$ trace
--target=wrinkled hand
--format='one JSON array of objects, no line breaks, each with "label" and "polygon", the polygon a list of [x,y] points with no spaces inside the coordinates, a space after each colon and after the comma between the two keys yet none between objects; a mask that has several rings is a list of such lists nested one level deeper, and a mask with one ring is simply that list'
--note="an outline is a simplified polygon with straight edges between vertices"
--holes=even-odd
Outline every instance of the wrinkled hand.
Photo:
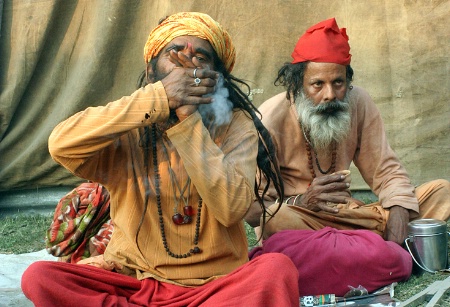
[{"label": "wrinkled hand", "polygon": [[[161,80],[165,89],[168,99],[170,109],[175,109],[178,118],[181,121],[196,111],[199,104],[207,104],[212,102],[212,98],[203,96],[214,92],[218,77],[218,73],[212,70],[207,66],[204,67],[196,57],[189,58],[183,52],[170,51],[170,59],[176,66],[166,77]],[[194,83],[195,77],[199,78],[201,81],[198,86]],[[196,69],[194,76],[194,71]]]},{"label": "wrinkled hand", "polygon": [[394,206],[390,208],[389,218],[387,222],[385,231],[384,232],[384,240],[392,241],[400,245],[403,244],[408,235],[408,231],[407,226],[409,222],[409,214],[408,210],[402,207],[398,206]]},{"label": "wrinkled hand", "polygon": [[317,178],[315,178],[304,194],[300,198],[295,205],[302,207],[315,212],[322,211],[332,213],[338,213],[339,209],[332,205],[345,203],[352,199],[351,194],[349,190],[350,184],[347,178],[349,171],[342,171]]}]

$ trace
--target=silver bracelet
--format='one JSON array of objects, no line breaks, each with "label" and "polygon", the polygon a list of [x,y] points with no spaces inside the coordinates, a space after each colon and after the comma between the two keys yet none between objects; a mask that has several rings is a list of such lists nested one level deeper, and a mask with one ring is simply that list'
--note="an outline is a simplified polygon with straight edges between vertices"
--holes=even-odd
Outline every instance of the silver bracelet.
[{"label": "silver bracelet", "polygon": [[288,203],[290,199],[294,197],[295,196],[291,196],[287,198],[284,202],[284,203],[288,204],[290,203]]},{"label": "silver bracelet", "polygon": [[294,207],[296,204],[297,198],[302,196],[302,194],[298,194],[294,199],[293,203]]}]

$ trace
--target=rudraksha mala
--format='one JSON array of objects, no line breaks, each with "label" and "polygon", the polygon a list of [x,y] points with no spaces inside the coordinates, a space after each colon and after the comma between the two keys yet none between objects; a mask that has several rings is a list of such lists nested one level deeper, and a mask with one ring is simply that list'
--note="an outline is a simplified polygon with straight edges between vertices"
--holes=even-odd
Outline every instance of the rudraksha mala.
[{"label": "rudraksha mala", "polygon": [[326,174],[335,172],[336,160],[337,153],[336,150],[336,144],[334,141],[333,144],[332,158],[330,166],[326,171],[322,170],[318,160],[318,156],[317,153],[312,146],[312,145],[308,137],[308,133],[305,130],[303,126],[301,128],[305,139],[305,143],[307,154],[308,160],[308,164],[312,178],[316,178],[316,175],[314,169],[312,157],[311,148],[314,152],[315,156],[315,161],[318,169],[321,173],[325,175]]},{"label": "rudraksha mala", "polygon": [[154,123],[152,126],[152,149],[154,170],[155,180],[155,188],[157,207],[159,219],[159,223],[163,245],[168,255],[174,258],[185,258],[189,257],[194,254],[201,253],[201,249],[196,245],[198,245],[200,226],[200,221],[202,204],[202,200],[200,197],[198,204],[198,209],[195,228],[194,242],[194,247],[188,252],[184,254],[176,254],[171,251],[168,245],[165,233],[165,228],[162,214],[163,215],[161,202],[160,185],[160,176],[158,166],[157,154],[156,139],[156,127]]}]

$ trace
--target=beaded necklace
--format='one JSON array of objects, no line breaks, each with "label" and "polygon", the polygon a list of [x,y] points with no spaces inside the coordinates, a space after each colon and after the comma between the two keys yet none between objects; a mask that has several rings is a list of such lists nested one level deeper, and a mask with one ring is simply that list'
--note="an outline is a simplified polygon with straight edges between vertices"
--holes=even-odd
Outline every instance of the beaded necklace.
[{"label": "beaded necklace", "polygon": [[[190,186],[191,180],[189,176],[187,181],[183,188],[181,189],[180,185],[177,180],[175,173],[172,168],[169,155],[166,147],[164,143],[164,135],[162,138],[162,145],[163,151],[166,156],[168,163],[169,174],[174,192],[174,209],[173,207],[174,215],[172,216],[172,220],[176,225],[187,224],[192,223],[192,216],[194,215],[194,211],[193,207],[189,205]],[[184,215],[178,212],[178,208],[180,200],[184,202],[183,211]],[[184,194],[187,189],[187,194],[185,198]],[[178,199],[177,195],[177,190],[180,195]]]},{"label": "beaded necklace", "polygon": [[159,219],[159,223],[163,245],[168,255],[174,258],[186,258],[191,256],[194,254],[201,253],[201,249],[197,246],[199,238],[200,222],[202,203],[202,199],[199,199],[198,206],[198,211],[196,220],[194,240],[194,247],[188,252],[184,254],[176,254],[171,251],[168,245],[165,233],[165,227],[162,214],[161,196],[160,189],[160,176],[158,166],[157,154],[156,141],[156,128],[155,124],[152,124],[152,150],[154,170],[155,180],[155,187],[157,207]]},{"label": "beaded necklace", "polygon": [[317,152],[316,151],[312,145],[308,137],[309,133],[305,131],[304,127],[303,126],[301,127],[305,140],[305,145],[307,152],[308,160],[308,164],[312,178],[316,178],[316,176],[313,164],[312,157],[311,148],[315,155],[315,162],[317,167],[320,172],[321,173],[325,175],[326,174],[335,172],[336,160],[337,153],[336,152],[336,142],[333,142],[332,160],[331,161],[330,167],[325,171],[321,168],[318,158]]}]

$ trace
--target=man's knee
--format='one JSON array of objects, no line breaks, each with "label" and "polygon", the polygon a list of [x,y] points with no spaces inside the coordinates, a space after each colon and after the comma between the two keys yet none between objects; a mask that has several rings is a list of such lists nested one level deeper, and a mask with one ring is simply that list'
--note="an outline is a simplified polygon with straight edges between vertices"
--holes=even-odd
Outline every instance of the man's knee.
[{"label": "man's knee", "polygon": [[443,189],[447,191],[450,191],[450,182],[444,179],[437,179],[433,181],[432,181],[437,189]]},{"label": "man's knee", "polygon": [[37,289],[44,278],[49,275],[49,271],[47,269],[49,262],[45,261],[38,261],[31,264],[24,272],[21,279],[21,286],[22,290],[27,297],[29,297],[29,293],[35,291]]},{"label": "man's knee", "polygon": [[449,193],[450,193],[450,182],[444,179],[436,179],[425,183],[418,187],[418,189],[425,189],[425,190],[437,192],[438,191],[445,191]]},{"label": "man's knee", "polygon": [[263,254],[257,257],[260,261],[264,261],[264,273],[268,276],[274,276],[278,275],[281,269],[285,273],[285,277],[289,279],[289,278],[293,278],[294,280],[298,280],[298,271],[296,267],[290,258],[286,255],[282,253],[275,252]]}]

